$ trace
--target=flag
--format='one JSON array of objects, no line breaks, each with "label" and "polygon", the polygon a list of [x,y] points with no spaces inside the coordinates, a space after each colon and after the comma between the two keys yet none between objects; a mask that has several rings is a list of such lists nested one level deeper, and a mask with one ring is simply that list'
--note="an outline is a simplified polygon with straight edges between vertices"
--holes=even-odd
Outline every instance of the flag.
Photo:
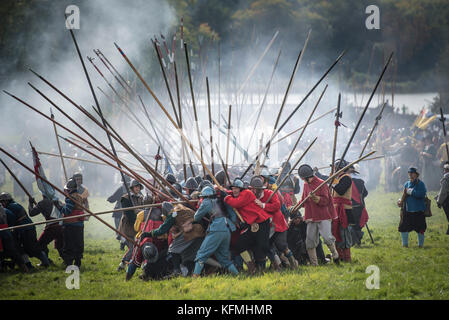
[{"label": "flag", "polygon": [[[46,180],[47,180],[44,170],[42,166],[37,152],[31,142],[30,143],[32,151],[33,160],[33,164],[36,180],[38,188],[43,195],[52,201],[58,200],[54,188],[40,178],[39,179],[38,175]],[[61,216],[54,207],[53,211],[51,216],[57,218]]]},{"label": "flag", "polygon": [[419,129],[424,130],[427,128],[430,123],[434,121],[437,117],[437,115],[436,115],[424,108],[423,109],[419,117],[420,118],[419,121],[417,121],[416,125]]}]

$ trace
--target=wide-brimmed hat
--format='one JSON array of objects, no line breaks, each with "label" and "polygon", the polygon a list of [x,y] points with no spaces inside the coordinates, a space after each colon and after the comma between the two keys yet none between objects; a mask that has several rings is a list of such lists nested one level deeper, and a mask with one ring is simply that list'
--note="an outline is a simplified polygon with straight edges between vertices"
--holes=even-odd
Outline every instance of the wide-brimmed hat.
[{"label": "wide-brimmed hat", "polygon": [[417,172],[417,168],[413,167],[411,167],[408,169],[408,173],[414,173],[418,175],[419,175],[418,170]]}]

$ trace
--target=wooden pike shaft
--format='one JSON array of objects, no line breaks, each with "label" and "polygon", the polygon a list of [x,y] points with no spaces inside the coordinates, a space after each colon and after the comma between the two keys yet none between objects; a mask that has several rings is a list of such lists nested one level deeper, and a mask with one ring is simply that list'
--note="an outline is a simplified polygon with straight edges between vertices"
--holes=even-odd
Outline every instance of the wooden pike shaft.
[{"label": "wooden pike shaft", "polygon": [[216,148],[216,150],[220,159],[223,170],[225,172],[226,178],[229,184],[231,183],[227,169],[227,167],[225,165],[222,157],[217,144],[215,144]]},{"label": "wooden pike shaft", "polygon": [[[159,190],[150,185],[145,179],[132,170],[130,170],[127,166],[123,165],[129,172],[124,171],[123,169],[100,157],[92,152],[70,140],[66,138],[62,137],[61,136],[62,139],[84,151],[98,159],[108,165],[118,170],[121,174],[125,174],[129,176],[133,176],[139,181],[146,187],[154,192],[158,193],[164,197],[168,199],[172,199],[172,197],[168,195],[163,193]],[[122,162],[117,158],[116,159],[112,159],[118,163]]]},{"label": "wooden pike shaft", "polygon": [[116,69],[104,55],[98,48],[97,51],[103,58],[111,67],[116,73],[120,78],[122,81],[122,82],[126,84],[131,91],[132,89],[127,82],[120,74]]},{"label": "wooden pike shaft", "polygon": [[[300,134],[297,140],[288,157],[283,168],[282,167],[282,171],[284,168],[290,160],[295,150],[305,131],[305,130],[309,124],[311,119],[319,104],[328,86],[329,85],[326,85],[321,94],[307,120],[305,125]],[[281,175],[279,175],[277,180],[279,180],[280,176]],[[276,181],[276,183],[277,185],[278,181]]]},{"label": "wooden pike shaft", "polygon": [[255,131],[256,131],[259,120],[262,113],[263,108],[265,104],[269,89],[270,89],[273,78],[281,55],[281,51],[280,49],[274,65],[269,81],[266,88],[265,93],[256,118],[253,130],[252,130],[250,138],[248,143],[247,150],[249,150]]},{"label": "wooden pike shaft", "polygon": [[7,152],[7,151],[0,147],[0,151],[4,153],[9,157],[18,163],[24,168],[33,174],[34,174],[43,181],[45,182],[52,187],[57,191],[63,195],[67,197],[80,206],[80,208],[84,211],[88,212],[91,217],[92,215],[98,220],[115,232],[119,234],[125,238],[132,243],[135,244],[135,243],[134,239],[129,238],[129,237],[118,230],[102,219],[96,216],[88,209],[83,206],[83,203],[78,202],[78,201],[69,195],[66,194],[60,189],[47,180],[42,177],[27,166],[15,157]]},{"label": "wooden pike shaft", "polygon": [[[311,31],[309,29],[309,32],[306,39],[303,47],[300,51],[294,66],[293,71],[289,80],[286,91],[279,110],[275,123],[272,134],[272,136],[274,135],[278,125],[282,112],[287,100],[292,83],[297,72],[298,68],[303,56],[304,51],[305,53],[310,36]],[[269,143],[266,152],[267,156],[268,155],[270,148],[270,147]],[[264,163],[266,158],[265,156],[264,161]]]},{"label": "wooden pike shaft", "polygon": [[166,86],[170,101],[172,106],[176,121],[178,121],[177,122],[179,126],[180,121],[178,116],[173,98],[169,84],[167,78],[166,73],[164,67],[162,63],[161,57],[157,48],[157,46],[156,42],[152,40],[160,66]]},{"label": "wooden pike shaft", "polygon": [[[104,125],[105,125],[104,118],[97,98],[94,90],[86,67],[79,47],[75,37],[74,31],[70,28],[69,31],[73,41],[79,58],[85,75],[91,92],[95,102],[95,104],[98,110]],[[121,177],[131,204],[134,205],[134,202],[131,196],[131,194],[128,186],[125,182],[125,178],[123,173],[120,170]],[[115,148],[110,135],[107,132],[107,137],[113,153],[116,158],[118,158],[116,153]],[[117,163],[118,167],[121,168],[120,163]]]},{"label": "wooden pike shaft", "polygon": [[[285,139],[304,128],[304,126],[302,126],[289,133],[283,137],[271,143],[274,145]],[[312,120],[311,120],[309,124],[311,124],[321,119],[327,115],[335,111],[338,108],[333,108],[325,113]]]},{"label": "wooden pike shaft", "polygon": [[172,124],[178,131],[182,138],[188,145],[194,154],[201,163],[203,167],[210,175],[217,186],[222,187],[215,178],[211,171],[207,167],[204,163],[201,157],[197,152],[191,143],[180,129],[157,97],[137,70],[119,46],[115,43],[114,43],[116,47],[123,57],[127,62],[131,68],[136,74],[143,84],[147,90],[152,96],[154,98],[161,109],[165,114]]},{"label": "wooden pike shaft", "polygon": [[293,208],[291,212],[294,212],[298,210],[307,199],[309,199],[311,195],[315,193],[320,188],[325,184],[332,180],[335,177],[345,170],[357,163],[361,161],[375,153],[377,151],[373,151],[347,165],[336,172],[327,179],[324,181],[315,189],[302,201],[295,206]]},{"label": "wooden pike shaft", "polygon": [[[194,112],[195,124],[198,138],[198,142],[200,150],[200,154],[201,162],[203,162],[203,154],[200,133],[198,119],[196,106],[194,94],[191,74],[190,63],[189,59],[187,43],[184,43],[185,54],[186,60],[186,65],[188,73],[188,76],[192,101]],[[203,172],[205,176],[205,171],[203,166]]]},{"label": "wooden pike shaft", "polygon": [[339,92],[338,99],[337,110],[335,124],[334,137],[332,155],[332,160],[331,165],[332,163],[331,171],[331,175],[334,173],[335,169],[335,162],[336,150],[338,135],[338,131],[340,115],[340,107],[341,99],[341,95]]},{"label": "wooden pike shaft", "polygon": [[347,144],[345,149],[341,157],[339,158],[343,160],[347,153],[355,135],[364,116],[375,93],[383,77],[383,76],[391,61],[392,60],[393,52],[392,52],[389,57],[389,58],[382,71],[371,94],[363,111],[356,125],[348,143]]},{"label": "wooden pike shaft", "polygon": [[214,174],[215,176],[214,159],[213,142],[212,123],[211,107],[210,100],[210,96],[209,81],[207,76],[206,78],[207,95],[208,105],[208,116],[209,120],[210,138],[210,144],[211,160],[211,164],[213,176]]},{"label": "wooden pike shaft", "polygon": [[[63,158],[68,159],[70,159],[85,162],[89,163],[102,165],[106,165],[105,163],[82,158],[70,156],[63,156]],[[37,151],[38,154],[55,157],[60,157],[58,154],[50,153],[49,152]],[[143,172],[147,173],[148,172],[140,169],[135,169],[136,172]],[[70,140],[74,140],[76,139],[72,139]],[[59,136],[58,137],[59,139]]]},{"label": "wooden pike shaft", "polygon": [[[44,221],[15,226],[2,229],[0,229],[0,232],[4,231],[13,230],[26,227],[40,225],[45,224],[49,224],[57,222],[72,219],[73,221],[73,217],[65,217],[63,218],[58,218]],[[85,214],[76,216],[78,218],[84,217],[95,216],[116,212],[120,212],[124,210],[123,208],[119,208],[90,214],[90,213]],[[154,204],[142,205],[139,206],[127,207],[126,210],[136,210],[150,208],[158,207],[162,205],[162,203],[158,203]],[[185,201],[179,201],[170,203],[174,205],[179,204],[185,204]],[[190,200],[193,201],[199,201],[197,200]]]},{"label": "wooden pike shaft", "polygon": [[19,185],[22,189],[33,202],[36,206],[37,205],[36,201],[34,199],[28,191],[23,185],[21,182],[8,166],[6,164],[1,158],[0,161],[7,170],[11,176]]},{"label": "wooden pike shaft", "polygon": [[230,135],[231,125],[231,121],[232,105],[229,105],[228,120],[227,136],[226,151],[226,173],[228,170],[228,165],[229,145]]},{"label": "wooden pike shaft", "polygon": [[[359,156],[360,157],[362,156],[373,134],[378,125],[379,122],[382,116],[383,111],[387,103],[388,102],[384,102],[384,103],[379,114],[376,118],[375,122],[370,132]],[[448,157],[449,155],[449,150],[448,152]]]},{"label": "wooden pike shaft", "polygon": [[[183,127],[182,110],[181,103],[180,90],[178,77],[176,61],[173,61],[175,80],[177,97],[177,101],[179,117],[179,125],[181,132]],[[184,181],[188,180],[187,179],[187,172],[185,155],[186,153],[186,149],[184,140],[181,141],[182,145],[182,157],[183,165]],[[193,170],[191,167],[192,173],[194,176]]]},{"label": "wooden pike shaft", "polygon": [[[370,160],[375,160],[383,158],[385,158],[385,155],[380,155],[382,156],[378,156],[370,158],[365,159],[359,162],[372,161]],[[325,169],[329,168],[329,166],[325,166],[325,167],[316,168],[319,170]]]},{"label": "wooden pike shaft", "polygon": [[[56,126],[54,122],[53,121],[53,126],[57,143],[59,154],[61,160],[63,171],[65,178],[65,182],[69,181],[68,180],[67,172],[66,169],[63,157],[62,152],[58,135]],[[54,115],[52,111],[51,112],[51,118],[54,119]]]},{"label": "wooden pike shaft", "polygon": [[[301,101],[284,121],[267,143],[263,149],[262,151],[257,154],[256,159],[260,156],[265,149],[268,148],[271,142],[279,133],[288,122],[304,103],[316,88],[341,59],[347,51],[343,51],[326,71],[322,76],[308,92],[305,96]],[[242,178],[244,177],[249,170],[253,164],[250,164],[242,176]]]}]

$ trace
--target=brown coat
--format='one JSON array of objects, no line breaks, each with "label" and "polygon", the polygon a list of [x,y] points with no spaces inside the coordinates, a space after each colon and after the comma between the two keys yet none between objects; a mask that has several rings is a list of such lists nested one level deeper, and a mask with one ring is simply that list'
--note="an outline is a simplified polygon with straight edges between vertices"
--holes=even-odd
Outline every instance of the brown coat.
[{"label": "brown coat", "polygon": [[[134,214],[134,221],[129,220],[129,214],[124,213],[121,218],[118,230],[130,238],[133,239],[137,233],[134,229],[134,225],[136,214],[135,210],[133,210]],[[142,205],[143,203],[143,198],[140,196],[136,196],[132,195],[135,205]],[[131,204],[128,199],[128,195],[126,194],[122,196],[122,209],[126,209],[127,206],[123,206],[124,201],[125,202],[131,205]],[[127,210],[127,213],[131,211],[131,210]]]},{"label": "brown coat", "polygon": [[[176,212],[175,223],[174,227],[183,232],[183,225],[187,222],[193,222],[195,211],[181,204],[174,205],[174,212]],[[196,238],[205,236],[205,231],[203,227],[199,224],[193,224],[191,232],[184,232],[184,237],[185,241],[189,241]]]}]

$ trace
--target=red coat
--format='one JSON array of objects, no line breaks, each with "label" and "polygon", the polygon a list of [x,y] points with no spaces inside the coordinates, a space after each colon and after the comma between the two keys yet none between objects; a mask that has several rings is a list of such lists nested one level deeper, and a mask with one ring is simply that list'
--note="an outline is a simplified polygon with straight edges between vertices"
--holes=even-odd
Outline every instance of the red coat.
[{"label": "red coat", "polygon": [[[314,221],[312,222],[317,222],[325,220],[334,219],[337,217],[336,212],[334,208],[333,201],[328,185],[324,184],[315,194],[316,196],[320,197],[318,204],[315,204],[311,198],[306,200],[303,205],[305,210],[304,219]],[[304,183],[304,186],[301,201],[302,201],[308,196],[310,192],[316,189],[323,181],[317,177],[313,177],[312,181],[309,183]]]},{"label": "red coat", "polygon": [[268,204],[266,202],[273,192],[273,191],[265,188],[263,197],[259,200],[265,204],[265,211],[272,215],[272,220],[275,225],[275,232],[283,232],[288,229],[288,225],[280,209],[281,207],[281,203],[279,199],[278,194],[275,194],[272,198]]},{"label": "red coat", "polygon": [[237,209],[239,213],[247,224],[260,223],[265,221],[270,218],[270,214],[269,214],[256,204],[254,201],[256,197],[252,191],[246,189],[241,191],[238,197],[228,196],[225,197],[224,201],[233,208]]}]

